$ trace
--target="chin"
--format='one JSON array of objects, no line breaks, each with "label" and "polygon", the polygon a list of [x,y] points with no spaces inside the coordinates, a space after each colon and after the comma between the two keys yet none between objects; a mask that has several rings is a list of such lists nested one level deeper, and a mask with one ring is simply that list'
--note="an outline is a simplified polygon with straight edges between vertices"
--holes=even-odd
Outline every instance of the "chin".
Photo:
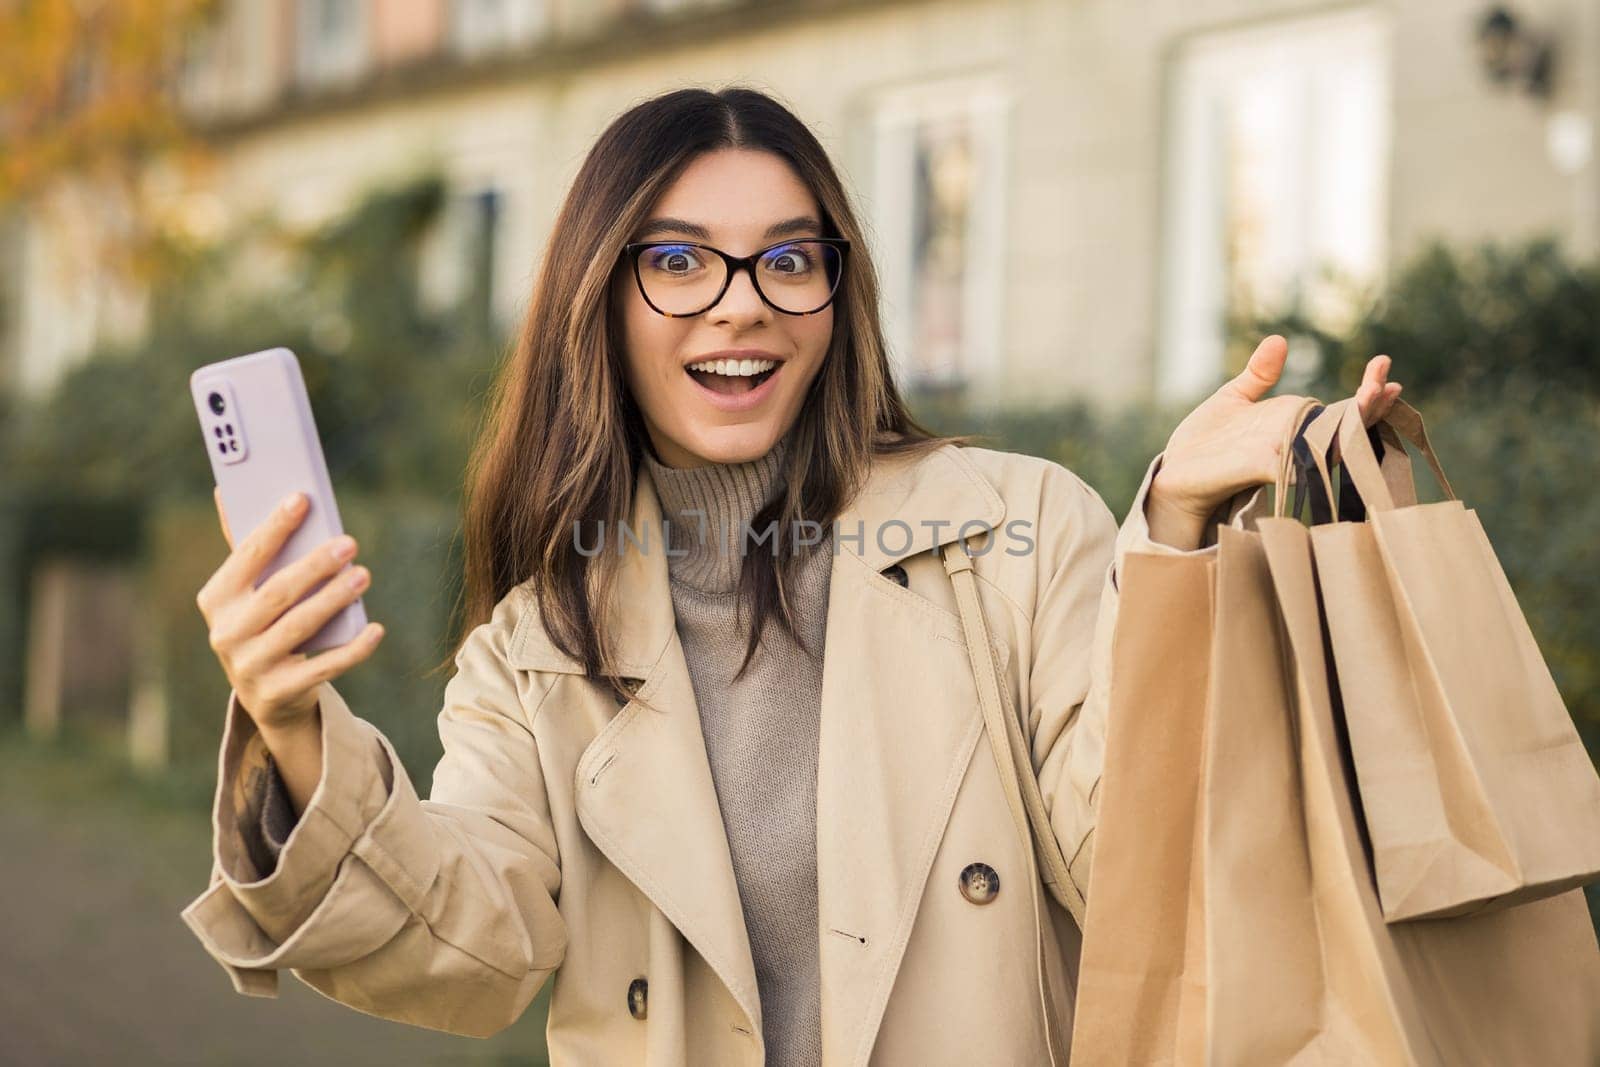
[{"label": "chin", "polygon": [[690,431],[680,448],[706,462],[718,464],[736,464],[756,459],[768,452],[781,436],[779,424],[764,420],[760,422],[722,427],[701,427]]}]

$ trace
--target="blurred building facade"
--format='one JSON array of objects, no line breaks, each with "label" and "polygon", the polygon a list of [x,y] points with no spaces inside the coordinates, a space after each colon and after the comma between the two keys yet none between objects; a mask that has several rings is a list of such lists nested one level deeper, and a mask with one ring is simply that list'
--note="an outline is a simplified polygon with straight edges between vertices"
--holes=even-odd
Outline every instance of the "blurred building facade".
[{"label": "blurred building facade", "polygon": [[[560,200],[594,137],[622,109],[672,86],[750,84],[775,92],[811,125],[841,167],[868,224],[884,285],[886,322],[902,382],[911,390],[957,390],[978,403],[1039,404],[1083,396],[1105,403],[1194,395],[1225,373],[1224,312],[1298,301],[1329,324],[1350,310],[1353,290],[1432,237],[1465,242],[1556,233],[1585,257],[1600,246],[1600,184],[1590,143],[1600,110],[1600,7],[1586,0],[1526,0],[1499,13],[1477,0],[1410,0],[1333,4],[1300,0],[431,0],[224,0],[216,27],[192,42],[183,73],[183,106],[203,127],[216,157],[205,183],[170,190],[193,229],[218,233],[256,211],[302,225],[335,216],[371,184],[435,163],[449,176],[455,196],[428,255],[428,290],[444,301],[468,282],[470,235],[492,235],[491,306],[507,326],[519,315]],[[75,255],[74,233],[20,219],[0,233],[0,382],[26,395],[43,392],[102,337],[139,329],[139,300]]]}]

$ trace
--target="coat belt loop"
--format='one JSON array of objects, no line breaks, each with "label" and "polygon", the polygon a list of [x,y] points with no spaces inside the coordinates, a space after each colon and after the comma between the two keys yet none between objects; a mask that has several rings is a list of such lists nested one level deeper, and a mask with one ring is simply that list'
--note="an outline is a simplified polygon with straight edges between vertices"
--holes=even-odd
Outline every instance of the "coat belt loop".
[{"label": "coat belt loop", "polygon": [[940,553],[947,573],[952,576],[960,572],[973,570],[972,555],[965,549],[965,538],[960,543],[961,547],[959,552],[944,551]]}]

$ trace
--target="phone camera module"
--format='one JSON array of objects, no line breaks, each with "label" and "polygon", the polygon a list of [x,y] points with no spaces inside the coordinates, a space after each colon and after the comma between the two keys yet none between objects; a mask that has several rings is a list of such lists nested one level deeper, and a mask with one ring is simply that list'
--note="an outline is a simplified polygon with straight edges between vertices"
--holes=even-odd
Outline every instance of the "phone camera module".
[{"label": "phone camera module", "polygon": [[225,409],[225,402],[221,392],[211,392],[208,398],[209,405],[214,414],[221,415]]}]

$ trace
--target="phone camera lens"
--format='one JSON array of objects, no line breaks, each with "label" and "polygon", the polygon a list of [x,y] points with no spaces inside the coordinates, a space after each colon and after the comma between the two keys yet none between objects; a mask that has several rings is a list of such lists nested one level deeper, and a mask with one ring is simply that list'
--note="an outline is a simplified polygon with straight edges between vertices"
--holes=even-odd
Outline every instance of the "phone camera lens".
[{"label": "phone camera lens", "polygon": [[221,392],[211,392],[208,398],[209,405],[214,414],[221,415],[225,408],[225,402]]}]

